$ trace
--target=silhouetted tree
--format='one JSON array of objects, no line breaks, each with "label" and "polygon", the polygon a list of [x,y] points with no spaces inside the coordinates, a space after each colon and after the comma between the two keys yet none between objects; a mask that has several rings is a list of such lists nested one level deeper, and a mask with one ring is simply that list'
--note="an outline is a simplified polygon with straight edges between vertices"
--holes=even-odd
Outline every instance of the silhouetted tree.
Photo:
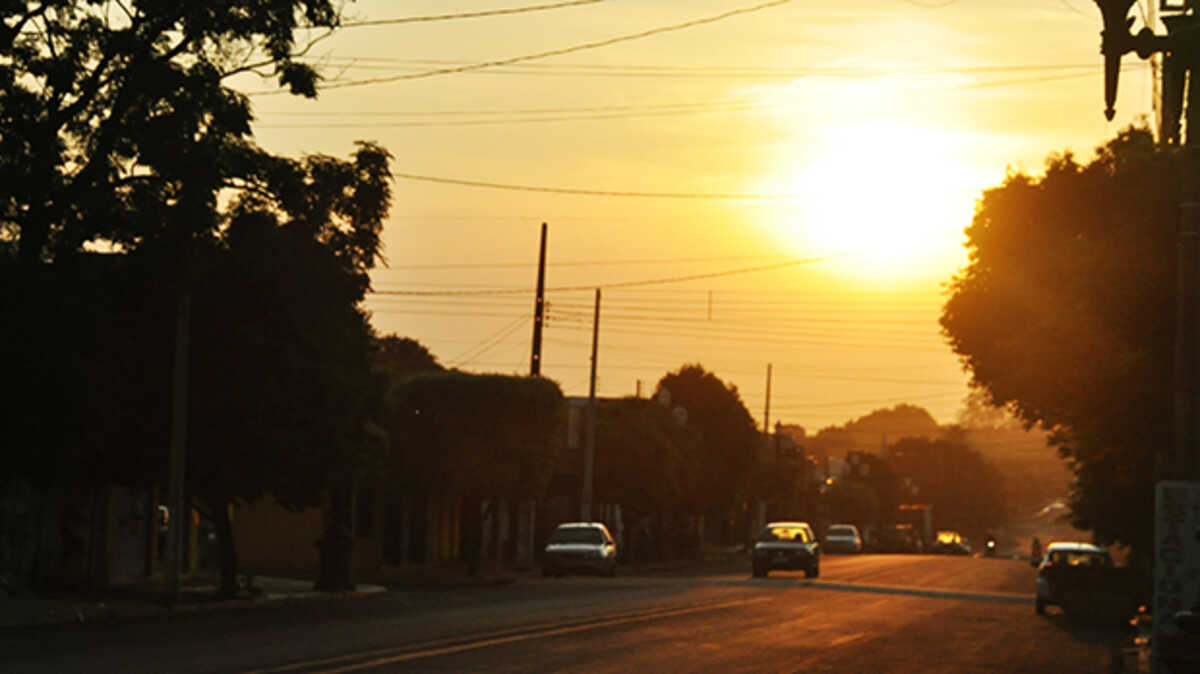
[{"label": "silhouetted tree", "polygon": [[[480,505],[486,499],[538,497],[546,489],[563,443],[566,402],[557,384],[547,379],[445,372],[415,376],[399,382],[393,389],[394,401],[389,426],[393,446],[399,444],[403,462],[392,468],[412,477],[436,495],[461,495],[464,499],[464,533],[478,532]],[[468,559],[477,559],[478,550],[463,550]],[[469,547],[480,542],[470,536],[463,541]]]},{"label": "silhouetted tree", "polygon": [[691,488],[696,469],[692,461],[698,438],[695,430],[681,425],[666,407],[653,400],[623,398],[598,405],[597,421],[595,494],[598,501],[621,504],[643,514],[661,514],[668,509],[677,507]]},{"label": "silhouetted tree", "polygon": [[1150,545],[1155,453],[1170,441],[1171,369],[1175,322],[1175,254],[1180,172],[1172,154],[1156,146],[1148,129],[1128,128],[1099,149],[1095,160],[1082,166],[1069,154],[1051,157],[1041,178],[1012,172],[1001,185],[984,193],[968,230],[969,265],[953,277],[941,320],[944,333],[972,377],[972,385],[987,392],[989,403],[1010,408],[1023,422],[1055,430],[1052,441],[1077,474],[1071,503],[1074,525],[1091,530],[1102,542],[1122,541],[1144,550]]},{"label": "silhouetted tree", "polygon": [[[656,397],[667,391],[669,395],[669,407],[686,409],[687,424],[699,430],[701,437],[695,460],[698,473],[690,500],[698,508],[726,522],[731,509],[746,498],[760,435],[735,386],[726,383],[699,365],[685,365],[678,371],[666,374],[657,384]],[[736,538],[732,529],[723,533],[732,539]]]},{"label": "silhouetted tree", "polygon": [[211,215],[218,189],[235,186],[248,172],[243,159],[262,152],[249,144],[250,99],[224,85],[227,79],[242,72],[272,77],[294,94],[316,96],[317,72],[295,58],[294,32],[301,27],[333,27],[339,20],[338,5],[328,0],[215,0],[203,2],[155,2],[103,3],[86,0],[15,1],[0,4],[0,151],[0,234],[26,267],[77,253],[87,243],[103,239],[129,251],[170,235],[181,238],[212,234],[217,224]]},{"label": "silhouetted tree", "polygon": [[932,505],[936,527],[957,529],[968,535],[979,535],[1006,522],[1008,508],[1005,499],[1004,477],[997,468],[980,454],[964,444],[961,436],[950,435],[936,440],[924,438],[903,438],[890,447],[889,462],[897,476],[909,478],[918,490],[914,498],[918,502]]}]

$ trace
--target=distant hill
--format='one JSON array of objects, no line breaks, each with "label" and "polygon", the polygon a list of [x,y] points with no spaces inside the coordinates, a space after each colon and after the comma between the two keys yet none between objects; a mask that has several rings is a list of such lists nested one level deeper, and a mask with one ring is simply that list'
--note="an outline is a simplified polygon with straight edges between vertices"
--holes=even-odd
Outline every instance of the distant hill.
[{"label": "distant hill", "polygon": [[1068,493],[1072,478],[1071,473],[1052,447],[1046,446],[1046,433],[1039,429],[1026,430],[999,410],[986,414],[976,411],[961,418],[961,424],[941,425],[924,408],[909,404],[901,404],[891,408],[880,409],[840,426],[830,426],[810,435],[800,426],[781,425],[780,431],[790,436],[822,465],[828,459],[842,459],[851,451],[885,455],[887,447],[906,437],[919,437],[935,440],[951,436],[994,463],[1007,476],[1014,502],[1022,504],[1034,503],[1043,498],[1058,498]]}]

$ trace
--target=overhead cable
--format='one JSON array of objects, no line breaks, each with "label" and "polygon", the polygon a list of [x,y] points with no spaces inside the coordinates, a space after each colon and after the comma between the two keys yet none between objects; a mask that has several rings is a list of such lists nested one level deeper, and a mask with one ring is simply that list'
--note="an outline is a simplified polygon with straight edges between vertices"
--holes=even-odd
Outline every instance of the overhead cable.
[{"label": "overhead cable", "polygon": [[363,86],[466,72],[507,65],[598,48],[719,21],[735,16],[758,11],[788,3],[791,0],[773,0],[769,2],[728,11],[721,14],[607,39],[547,51],[501,59],[387,77],[366,79],[328,84],[318,88],[324,90]]},{"label": "overhead cable", "polygon": [[[837,259],[846,255],[839,254],[827,256],[801,259],[776,264],[742,268],[710,273],[636,281],[545,288],[546,292],[561,292],[619,288],[673,283],[776,270]],[[409,290],[371,291],[371,294],[384,295],[430,296],[520,294],[532,292],[527,288],[512,289],[427,291]]]},{"label": "overhead cable", "polygon": [[507,184],[396,172],[392,174],[394,178],[455,185],[515,191],[519,191],[596,196],[646,198],[717,200],[776,200],[797,198],[801,195],[786,193],[691,193],[669,192],[648,192],[567,188]]},{"label": "overhead cable", "polygon": [[437,15],[418,16],[387,19],[354,21],[349,21],[338,24],[339,28],[380,26],[422,22],[431,22],[491,17],[558,9],[603,2],[606,0],[570,0],[550,4],[534,5],[488,10]]}]

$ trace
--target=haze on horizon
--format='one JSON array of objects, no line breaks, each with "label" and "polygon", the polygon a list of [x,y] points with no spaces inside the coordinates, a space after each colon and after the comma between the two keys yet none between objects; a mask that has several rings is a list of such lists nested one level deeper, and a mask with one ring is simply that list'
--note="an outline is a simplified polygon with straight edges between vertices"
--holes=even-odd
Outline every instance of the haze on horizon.
[{"label": "haze on horizon", "polygon": [[[329,78],[317,102],[272,95],[255,96],[256,136],[272,152],[346,154],[356,139],[377,140],[395,155],[396,195],[384,236],[388,265],[375,270],[369,305],[377,331],[416,338],[446,365],[472,371],[527,373],[539,226],[549,222],[548,313],[542,371],[571,395],[587,394],[593,289],[605,285],[601,310],[598,395],[648,394],[660,377],[686,363],[699,363],[736,387],[761,424],[768,362],[773,365],[771,419],[816,430],[904,402],[924,407],[941,423],[952,422],[967,392],[966,376],[937,329],[944,283],[965,261],[962,230],[969,224],[976,198],[1014,169],[1038,172],[1046,155],[1069,149],[1084,157],[1116,131],[1150,114],[1149,70],[1128,58],[1115,122],[1103,120],[1099,14],[1090,2],[859,0],[825,3],[736,0],[603,0],[550,10],[449,20],[370,24],[379,20],[520,8],[520,0],[359,1],[347,4],[348,27],[315,44],[309,54]],[[364,79],[384,80],[585,45],[755,8],[727,18],[571,53],[461,72],[341,87]],[[415,176],[545,190],[507,189],[432,182]],[[265,88],[247,77],[245,92]]]}]

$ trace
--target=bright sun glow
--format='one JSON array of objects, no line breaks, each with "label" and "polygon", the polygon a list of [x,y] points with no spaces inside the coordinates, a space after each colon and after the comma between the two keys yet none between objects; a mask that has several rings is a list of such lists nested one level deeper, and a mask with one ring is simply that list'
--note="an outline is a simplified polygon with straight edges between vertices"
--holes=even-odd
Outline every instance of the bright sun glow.
[{"label": "bright sun glow", "polygon": [[844,255],[833,264],[842,271],[858,278],[880,280],[921,277],[947,274],[961,264],[962,229],[970,222],[974,197],[968,169],[954,158],[954,139],[949,134],[912,127],[876,124],[854,124],[837,127],[823,134],[815,147],[808,147],[791,172],[776,183],[798,197],[787,205],[787,213],[777,212],[772,228],[780,232],[785,244],[799,251]]}]

